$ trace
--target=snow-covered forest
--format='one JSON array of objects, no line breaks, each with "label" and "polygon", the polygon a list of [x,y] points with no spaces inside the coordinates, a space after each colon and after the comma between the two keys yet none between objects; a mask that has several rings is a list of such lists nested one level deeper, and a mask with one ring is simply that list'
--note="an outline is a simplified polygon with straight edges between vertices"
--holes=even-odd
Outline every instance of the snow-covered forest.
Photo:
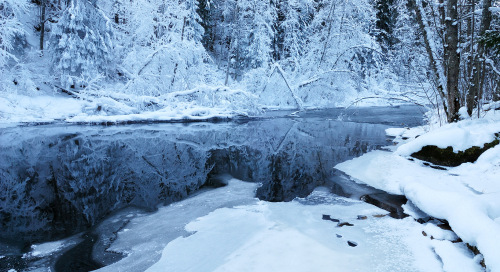
[{"label": "snow-covered forest", "polygon": [[0,271],[8,271],[327,271],[500,271],[500,0],[0,0]]},{"label": "snow-covered forest", "polygon": [[[112,0],[0,0],[0,101],[4,104],[1,114],[11,121],[40,121],[58,119],[77,121],[119,121],[125,118],[116,116],[136,114],[131,119],[164,119],[184,117],[211,117],[220,115],[253,114],[267,108],[314,108],[344,106],[360,101],[366,104],[378,104],[382,101],[406,101],[423,104],[432,104],[449,121],[457,120],[458,109],[467,104],[469,115],[487,101],[497,100],[499,92],[499,2],[491,0],[430,1],[416,0],[269,0]],[[63,94],[78,99],[78,103],[51,99],[32,100],[32,97]]]}]

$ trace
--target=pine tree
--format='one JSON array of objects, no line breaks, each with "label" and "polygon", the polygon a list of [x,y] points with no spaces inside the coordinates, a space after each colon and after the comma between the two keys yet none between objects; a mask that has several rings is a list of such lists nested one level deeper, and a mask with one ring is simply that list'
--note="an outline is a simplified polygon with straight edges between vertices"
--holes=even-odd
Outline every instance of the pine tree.
[{"label": "pine tree", "polygon": [[27,8],[27,0],[0,0],[0,69],[2,69],[8,62],[12,60],[16,60],[15,55],[10,52],[14,49],[14,45],[13,41],[15,37],[24,33],[23,26],[18,19],[21,12]]},{"label": "pine tree", "polygon": [[394,34],[395,29],[397,20],[397,12],[395,0],[377,0],[375,4],[376,12],[376,17],[377,19],[375,24],[377,41],[382,45],[383,50],[387,51],[392,49],[397,42],[397,38]]},{"label": "pine tree", "polygon": [[204,28],[204,33],[202,39],[202,43],[208,52],[214,53],[215,34],[214,23],[214,16],[211,12],[213,8],[211,4],[212,0],[198,0],[198,5],[196,11],[201,19],[200,24]]},{"label": "pine tree", "polygon": [[140,92],[144,94],[157,96],[167,92],[183,90],[189,87],[191,83],[200,81],[208,69],[204,66],[208,58],[202,44],[203,27],[198,23],[201,19],[195,10],[197,2],[192,0],[184,1],[158,1],[152,2],[145,0],[139,0],[130,4],[126,9],[130,17],[127,22],[127,30],[133,38],[122,46],[128,50],[122,60],[122,66],[130,73],[128,81],[124,89],[131,92]]},{"label": "pine tree", "polygon": [[250,3],[251,12],[250,16],[251,20],[251,29],[249,35],[249,43],[247,53],[249,57],[249,63],[248,67],[255,69],[264,66],[266,66],[271,63],[272,53],[272,44],[273,32],[272,25],[276,17],[275,11],[270,5],[265,2],[257,0],[251,0]]},{"label": "pine tree", "polygon": [[53,29],[51,39],[54,54],[53,56],[54,62],[53,71],[57,75],[63,88],[70,88],[81,89],[86,87],[87,82],[101,75],[109,77],[114,69],[114,63],[111,24],[110,20],[103,16],[99,8],[86,1],[76,0],[71,0],[67,9]]}]

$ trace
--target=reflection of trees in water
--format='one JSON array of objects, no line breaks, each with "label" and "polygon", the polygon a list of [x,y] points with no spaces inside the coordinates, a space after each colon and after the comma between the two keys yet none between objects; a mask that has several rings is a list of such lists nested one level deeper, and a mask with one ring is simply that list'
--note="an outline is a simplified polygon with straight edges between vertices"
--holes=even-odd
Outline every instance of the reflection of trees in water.
[{"label": "reflection of trees in water", "polygon": [[34,238],[47,239],[60,237],[80,231],[93,225],[111,212],[130,205],[153,209],[159,204],[179,200],[203,186],[210,177],[218,174],[229,173],[238,179],[263,183],[257,193],[259,198],[270,201],[287,201],[308,195],[316,186],[323,185],[333,174],[333,165],[359,155],[384,143],[385,139],[384,128],[376,125],[345,123],[332,121],[312,122],[298,122],[288,119],[279,119],[236,126],[218,126],[183,132],[134,131],[130,133],[118,133],[107,136],[75,134],[46,137],[33,137],[8,147],[0,146],[0,209],[1,235],[6,237],[23,234],[27,240]]},{"label": "reflection of trees in water", "polygon": [[2,231],[3,236],[22,233],[26,235],[47,238],[55,233],[62,236],[74,233],[90,226],[112,211],[131,205],[153,209],[160,203],[168,203],[185,197],[191,192],[198,189],[204,182],[209,169],[205,169],[206,161],[206,153],[186,144],[173,143],[161,138],[153,139],[125,139],[119,140],[90,137],[77,136],[63,141],[57,138],[49,141],[23,142],[20,151],[15,148],[1,151],[5,156],[0,169],[1,181],[0,199]]},{"label": "reflection of trees in water", "polygon": [[212,150],[210,159],[215,165],[212,174],[229,173],[239,179],[263,183],[257,192],[257,196],[261,199],[268,201],[289,201],[297,197],[305,197],[317,187],[325,184],[333,174],[333,168],[336,164],[380,147],[385,142],[385,134],[383,128],[375,125],[334,122],[325,122],[321,123],[292,123],[282,129],[280,134],[271,133],[261,138],[254,137],[261,140],[259,144],[255,144],[232,146],[228,148]]},{"label": "reflection of trees in water", "polygon": [[[336,164],[381,146],[380,140],[385,138],[372,128],[373,135],[366,134],[367,130],[362,125],[352,124],[348,127],[330,127],[326,130],[317,127],[313,124],[304,124],[289,133],[288,141],[280,145],[281,148],[269,156],[270,180],[257,190],[258,198],[269,201],[290,201],[297,197],[304,197],[311,193],[317,186],[324,185],[333,175],[333,168]],[[308,132],[309,137],[303,137],[303,132]]]}]

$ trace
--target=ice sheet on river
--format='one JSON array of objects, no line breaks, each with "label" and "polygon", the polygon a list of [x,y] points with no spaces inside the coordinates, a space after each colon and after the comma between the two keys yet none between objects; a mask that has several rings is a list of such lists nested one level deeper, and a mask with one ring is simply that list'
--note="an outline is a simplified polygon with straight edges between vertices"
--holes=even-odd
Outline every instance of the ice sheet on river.
[{"label": "ice sheet on river", "polygon": [[[128,257],[98,271],[141,271],[149,266],[148,271],[442,271],[442,265],[431,248],[432,243],[445,243],[446,241],[433,241],[421,234],[424,226],[409,218],[399,220],[384,216],[387,212],[365,203],[336,196],[324,188],[318,188],[308,197],[288,202],[276,203],[261,201],[252,197],[257,185],[231,179],[229,185],[162,208],[156,213],[135,218],[118,235],[110,250],[128,252]],[[465,253],[453,247],[445,250],[452,256]],[[477,271],[480,267],[468,257],[465,264]],[[442,230],[434,230],[437,237]]]}]

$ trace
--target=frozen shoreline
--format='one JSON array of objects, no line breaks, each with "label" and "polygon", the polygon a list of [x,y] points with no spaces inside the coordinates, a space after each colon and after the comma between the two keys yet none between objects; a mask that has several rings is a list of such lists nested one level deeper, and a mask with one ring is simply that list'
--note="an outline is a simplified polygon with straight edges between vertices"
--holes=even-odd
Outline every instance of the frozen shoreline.
[{"label": "frozen shoreline", "polygon": [[[357,181],[391,193],[405,195],[411,203],[426,214],[435,218],[447,220],[453,230],[465,243],[477,247],[483,256],[488,271],[500,271],[500,260],[498,256],[500,249],[500,184],[498,180],[500,173],[500,144],[484,152],[475,163],[464,163],[456,167],[447,167],[442,170],[431,168],[422,161],[413,158],[409,159],[410,155],[427,145],[435,145],[442,148],[451,146],[455,152],[464,150],[473,146],[481,146],[495,139],[495,133],[500,132],[500,113],[491,110],[483,119],[469,119],[427,131],[421,127],[410,129],[388,129],[388,134],[396,137],[395,141],[400,143],[392,152],[380,151],[374,151],[349,161],[338,164],[336,168],[346,173]],[[477,263],[483,258],[479,255],[474,258]],[[408,213],[416,216],[407,205]],[[435,251],[439,254],[440,249],[436,247]]]},{"label": "frozen shoreline", "polygon": [[[292,111],[296,108],[291,106],[269,107],[262,103],[261,99],[250,93],[242,90],[234,90],[223,87],[210,87],[204,86],[192,90],[171,93],[158,97],[117,94],[110,96],[88,95],[77,98],[62,94],[28,96],[28,95],[0,93],[0,128],[27,125],[63,123],[61,124],[91,125],[136,124],[145,123],[211,122],[238,120],[247,120],[261,115],[266,111]],[[378,100],[369,100],[356,103],[356,107],[386,107],[390,105],[408,105],[408,103],[390,104],[382,99]],[[352,101],[338,101],[331,107],[351,107]],[[310,105],[303,105],[306,110],[327,109],[323,106],[317,108]]]}]

